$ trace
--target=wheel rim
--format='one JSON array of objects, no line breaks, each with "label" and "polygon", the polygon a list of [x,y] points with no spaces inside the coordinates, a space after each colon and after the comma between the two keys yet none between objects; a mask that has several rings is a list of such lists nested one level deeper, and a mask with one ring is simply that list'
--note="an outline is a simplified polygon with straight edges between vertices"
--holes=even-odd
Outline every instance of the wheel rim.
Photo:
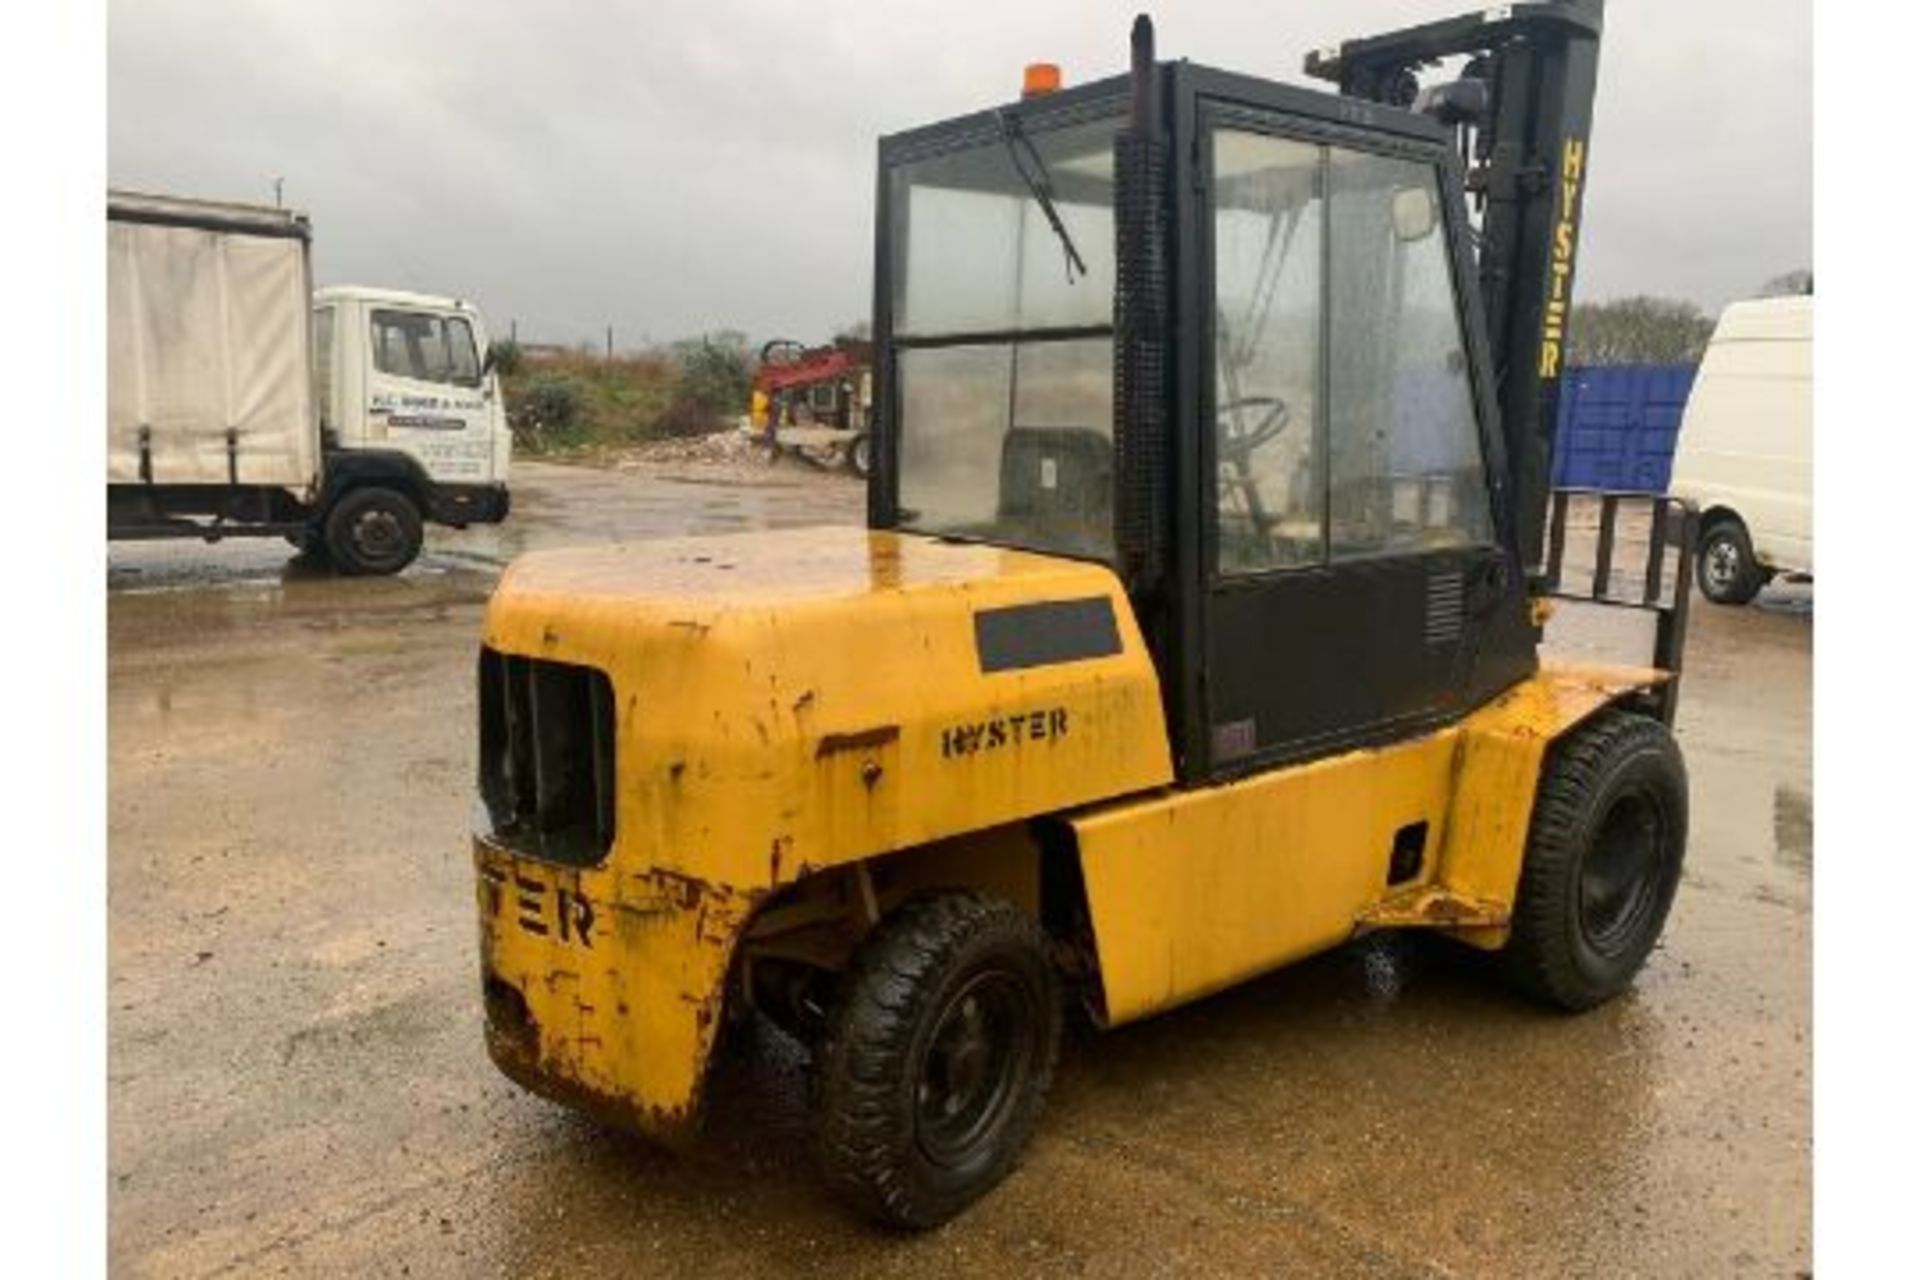
[{"label": "wheel rim", "polygon": [[1603,955],[1614,956],[1628,949],[1641,936],[1657,905],[1666,864],[1665,816],[1655,796],[1640,789],[1618,796],[1608,810],[1582,864],[1579,882],[1580,929],[1590,947]]},{"label": "wheel rim", "polygon": [[380,561],[396,556],[403,544],[405,535],[400,520],[393,512],[381,509],[364,511],[355,519],[352,530],[355,546],[366,559]]},{"label": "wheel rim", "polygon": [[1020,1084],[1036,1051],[1037,1031],[1032,997],[1025,984],[1009,972],[995,970],[977,975],[950,998],[935,1025],[917,1074],[916,1128],[919,1145],[930,1160],[949,1167],[961,1165],[988,1147],[1015,1107]]},{"label": "wheel rim", "polygon": [[1703,566],[1710,585],[1716,589],[1723,591],[1732,589],[1741,574],[1740,553],[1729,539],[1719,538],[1710,543],[1703,558]]},{"label": "wheel rim", "polygon": [[853,447],[853,461],[855,470],[862,475],[867,474],[870,468],[870,444],[867,439],[863,438],[856,441]]}]

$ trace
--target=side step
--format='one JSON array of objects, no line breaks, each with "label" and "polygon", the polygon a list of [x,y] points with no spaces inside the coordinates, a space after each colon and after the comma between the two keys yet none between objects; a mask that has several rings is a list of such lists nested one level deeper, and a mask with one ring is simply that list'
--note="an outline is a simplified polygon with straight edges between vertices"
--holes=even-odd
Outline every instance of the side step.
[{"label": "side step", "polygon": [[1510,907],[1505,904],[1475,899],[1429,884],[1390,896],[1361,914],[1355,922],[1360,931],[1384,928],[1470,928],[1503,927],[1510,923]]}]

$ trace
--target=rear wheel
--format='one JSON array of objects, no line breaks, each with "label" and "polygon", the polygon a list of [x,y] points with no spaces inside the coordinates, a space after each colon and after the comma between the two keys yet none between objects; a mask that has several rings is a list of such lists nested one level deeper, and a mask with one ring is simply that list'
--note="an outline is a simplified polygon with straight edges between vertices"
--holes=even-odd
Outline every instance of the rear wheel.
[{"label": "rear wheel", "polygon": [[1020,909],[981,894],[957,893],[909,902],[876,929],[847,973],[816,1060],[815,1127],[818,1156],[831,1185],[855,1207],[888,1224],[923,1230],[947,1221],[1007,1175],[1037,1122],[1058,1053],[1061,1025],[1058,985],[1037,924]]},{"label": "rear wheel", "polygon": [[1680,750],[1663,724],[1646,717],[1610,709],[1600,713],[1557,745],[1541,776],[1506,956],[1510,975],[1528,994],[1570,1010],[1589,1009],[1629,987],[1662,932],[1681,874],[1688,818],[1687,780]]},{"label": "rear wheel", "polygon": [[1769,576],[1755,559],[1748,534],[1742,522],[1736,517],[1723,517],[1710,524],[1702,534],[1697,561],[1697,578],[1701,591],[1710,601],[1725,605],[1742,605],[1751,601],[1765,584]]},{"label": "rear wheel", "polygon": [[847,453],[847,466],[854,474],[862,478],[868,477],[871,472],[871,437],[863,433],[856,437],[849,447]]},{"label": "rear wheel", "polygon": [[394,574],[405,568],[418,555],[424,535],[420,511],[406,495],[385,487],[371,486],[350,490],[335,503],[325,520],[325,546],[335,566],[345,573],[359,575]]}]

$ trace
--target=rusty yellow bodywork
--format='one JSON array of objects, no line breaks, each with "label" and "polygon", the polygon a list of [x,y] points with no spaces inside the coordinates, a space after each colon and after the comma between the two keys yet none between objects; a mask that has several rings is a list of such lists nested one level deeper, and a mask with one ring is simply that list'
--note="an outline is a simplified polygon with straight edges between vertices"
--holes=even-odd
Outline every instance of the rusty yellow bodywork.
[{"label": "rusty yellow bodywork", "polygon": [[[1098,565],[865,529],[813,529],[532,554],[518,559],[503,577],[486,614],[486,644],[500,652],[595,667],[610,676],[615,698],[618,783],[612,850],[601,865],[573,870],[517,855],[482,833],[476,837],[484,962],[489,981],[489,1042],[497,1061],[514,1079],[668,1137],[690,1117],[716,1030],[725,981],[742,927],[774,890],[831,867],[1167,784],[1172,776],[1156,674],[1115,576]],[[983,674],[976,653],[974,614],[1001,606],[1098,597],[1111,601],[1119,652],[1077,662]]]},{"label": "rusty yellow bodywork", "polygon": [[[1650,669],[1550,668],[1455,724],[1388,747],[1343,754],[1213,787],[1175,790],[1157,678],[1119,582],[1104,567],[1034,554],[866,529],[811,529],[527,555],[506,572],[487,612],[486,644],[503,653],[584,665],[608,674],[615,699],[617,791],[612,849],[600,864],[573,869],[521,855],[481,830],[475,848],[490,1051],[503,1070],[525,1085],[670,1140],[692,1120],[743,938],[790,924],[799,946],[810,923],[844,906],[859,927],[913,888],[983,886],[1026,906],[1038,905],[1038,851],[1026,820],[1047,818],[1070,829],[1092,927],[1096,998],[1110,1024],[1144,1016],[1380,926],[1439,926],[1483,947],[1503,943],[1542,756],[1554,738],[1601,706],[1666,678]],[[1107,600],[1119,635],[1112,653],[1007,670],[983,670],[974,621],[983,612],[1042,602]],[[1418,875],[1389,887],[1389,857],[1397,831],[1427,823]],[[836,876],[840,895],[806,892]]]},{"label": "rusty yellow bodywork", "polygon": [[[1610,701],[1665,681],[1664,673],[1640,668],[1550,667],[1453,725],[1387,747],[1349,752],[1211,787],[1130,799],[1071,815],[1097,945],[1104,1018],[1113,1025],[1163,1010],[1347,940],[1368,927],[1439,927],[1483,948],[1503,945],[1544,752],[1554,739]],[[1395,833],[1425,823],[1420,871],[1402,884],[1387,884]]]}]

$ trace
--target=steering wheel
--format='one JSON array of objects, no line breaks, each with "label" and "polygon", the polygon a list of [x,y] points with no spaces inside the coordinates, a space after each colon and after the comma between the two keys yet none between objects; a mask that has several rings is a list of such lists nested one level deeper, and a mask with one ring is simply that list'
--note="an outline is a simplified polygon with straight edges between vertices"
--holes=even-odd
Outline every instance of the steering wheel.
[{"label": "steering wheel", "polygon": [[[1245,462],[1253,450],[1279,436],[1288,427],[1289,409],[1285,401],[1276,396],[1248,396],[1239,398],[1217,407],[1217,414],[1228,428],[1217,437],[1219,457],[1221,461]],[[1265,409],[1251,428],[1244,431],[1236,429],[1241,419],[1238,410]]]}]

